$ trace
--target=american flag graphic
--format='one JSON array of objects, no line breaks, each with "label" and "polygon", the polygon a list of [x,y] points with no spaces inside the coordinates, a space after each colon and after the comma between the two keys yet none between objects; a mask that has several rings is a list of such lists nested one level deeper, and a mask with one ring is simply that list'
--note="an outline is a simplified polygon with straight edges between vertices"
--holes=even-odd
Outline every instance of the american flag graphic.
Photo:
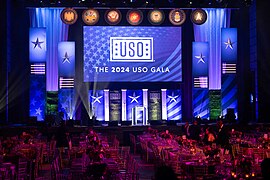
[{"label": "american flag graphic", "polygon": [[[84,82],[94,82],[98,81],[103,82],[117,81],[123,82],[128,81],[139,82],[156,81],[154,82],[163,81],[174,81],[178,82],[182,81],[182,62],[181,27],[137,27],[115,26],[84,26]],[[110,37],[130,37],[153,38],[153,54],[154,62],[110,62]],[[114,66],[126,68],[129,67],[129,72],[127,71],[120,73],[108,74],[96,71],[96,68],[101,67],[108,67],[110,72]],[[154,73],[149,69],[152,67],[156,68],[161,67],[168,67],[171,71],[168,73]],[[133,72],[131,68],[140,67],[148,67],[148,72],[144,73]]]}]

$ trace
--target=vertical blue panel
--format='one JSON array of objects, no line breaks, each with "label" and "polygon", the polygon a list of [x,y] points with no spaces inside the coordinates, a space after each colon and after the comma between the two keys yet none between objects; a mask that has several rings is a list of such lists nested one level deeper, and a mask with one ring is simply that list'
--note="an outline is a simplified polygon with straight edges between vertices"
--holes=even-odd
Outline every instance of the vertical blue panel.
[{"label": "vertical blue panel", "polygon": [[121,91],[119,90],[115,90],[113,91],[109,91],[109,107],[110,111],[109,118],[110,121],[117,121],[121,120],[121,109],[122,105],[121,96]]},{"label": "vertical blue panel", "polygon": [[195,117],[200,116],[202,118],[209,118],[209,97],[208,92],[210,92],[206,89],[207,90],[199,89],[194,89],[193,92],[193,113]]},{"label": "vertical blue panel", "polygon": [[46,62],[46,28],[30,28],[29,33],[29,56],[30,62],[34,63],[39,62]]},{"label": "vertical blue panel", "polygon": [[[143,97],[142,90],[128,90],[127,93],[127,103],[126,101],[127,105],[127,118],[128,120],[132,120],[132,108],[134,108],[136,106],[143,106]],[[138,112],[138,116],[137,118],[138,120],[142,120],[142,112],[140,112],[139,114]]]},{"label": "vertical blue panel", "polygon": [[64,116],[63,118],[64,120],[73,119],[75,118],[75,104],[74,93],[74,89],[60,89],[59,92],[59,103],[58,108],[59,112],[62,112]]},{"label": "vertical blue panel", "polygon": [[221,42],[222,40],[221,50],[221,54],[222,62],[236,62],[237,60],[237,29],[235,28],[222,28],[222,35]]},{"label": "vertical blue panel", "polygon": [[170,120],[178,120],[182,119],[182,95],[181,90],[167,90],[166,93],[167,93],[166,97],[167,109],[167,119]]},{"label": "vertical blue panel", "polygon": [[44,75],[39,75],[41,76],[30,76],[30,104],[29,115],[32,116],[36,116],[38,121],[41,121],[45,119],[45,107],[46,89],[46,79]]},{"label": "vertical blue panel", "polygon": [[209,52],[209,43],[205,42],[193,42],[193,55],[192,59],[193,69],[193,77],[199,77],[204,76],[208,77],[208,70]]},{"label": "vertical blue panel", "polygon": [[97,117],[95,118],[98,120],[103,120],[105,119],[104,110],[104,91],[102,90],[95,90],[97,91],[90,90],[89,93],[89,101],[91,105],[92,109],[93,115]]},{"label": "vertical blue panel", "polygon": [[223,115],[226,115],[227,113],[227,109],[230,108],[234,109],[235,114],[237,118],[238,111],[237,108],[238,107],[237,94],[237,87],[236,76],[234,75],[223,75],[222,80],[222,107]]},{"label": "vertical blue panel", "polygon": [[64,77],[74,77],[75,75],[75,42],[59,42],[58,47],[58,62],[59,76]]}]

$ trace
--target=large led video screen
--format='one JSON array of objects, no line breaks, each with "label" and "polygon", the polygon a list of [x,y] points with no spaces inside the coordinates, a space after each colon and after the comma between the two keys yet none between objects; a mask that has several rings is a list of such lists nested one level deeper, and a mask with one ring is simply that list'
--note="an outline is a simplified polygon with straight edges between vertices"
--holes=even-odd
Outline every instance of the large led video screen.
[{"label": "large led video screen", "polygon": [[182,50],[181,27],[169,27],[123,26],[84,26],[83,30],[84,44],[84,81],[87,82],[182,82]]}]

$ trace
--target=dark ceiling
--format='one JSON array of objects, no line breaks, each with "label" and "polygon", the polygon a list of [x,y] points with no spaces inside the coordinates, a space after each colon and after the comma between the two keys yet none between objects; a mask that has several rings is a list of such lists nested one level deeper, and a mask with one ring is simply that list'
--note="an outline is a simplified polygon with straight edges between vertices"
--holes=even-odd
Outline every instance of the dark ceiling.
[{"label": "dark ceiling", "polygon": [[128,8],[132,7],[143,8],[239,8],[246,7],[250,6],[253,0],[18,0],[23,2],[26,7],[106,7],[114,7],[123,8],[128,7]]}]

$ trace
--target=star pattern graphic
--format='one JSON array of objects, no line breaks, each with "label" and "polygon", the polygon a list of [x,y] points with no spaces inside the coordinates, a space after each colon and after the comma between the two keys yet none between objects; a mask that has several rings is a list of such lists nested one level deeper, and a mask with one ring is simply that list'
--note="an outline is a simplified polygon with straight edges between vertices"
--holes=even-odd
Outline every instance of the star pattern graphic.
[{"label": "star pattern graphic", "polygon": [[199,64],[201,62],[205,64],[205,59],[204,61],[205,56],[203,56],[202,52],[199,56],[195,56],[195,58],[199,59],[197,63]]},{"label": "star pattern graphic", "polygon": [[177,102],[177,100],[176,100],[179,96],[180,95],[176,95],[175,97],[174,92],[172,92],[172,95],[168,95],[169,100],[170,99],[169,103],[173,102]]},{"label": "star pattern graphic", "polygon": [[226,45],[225,49],[231,48],[229,49],[233,50],[233,43],[229,37],[228,40],[225,42],[223,43]]},{"label": "star pattern graphic", "polygon": [[97,101],[100,105],[101,103],[100,99],[104,96],[98,96],[98,94],[95,95],[97,96],[91,96],[91,97],[93,100],[92,104],[95,104]]},{"label": "star pattern graphic", "polygon": [[140,103],[138,101],[138,98],[141,96],[136,96],[136,94],[137,93],[133,92],[133,96],[128,96],[131,100],[130,104],[131,103],[136,102],[136,103]]},{"label": "star pattern graphic", "polygon": [[66,51],[65,54],[63,58],[62,64],[67,63],[65,62],[70,63],[72,63],[70,61],[70,57]]},{"label": "star pattern graphic", "polygon": [[45,42],[43,41],[39,41],[38,37],[36,40],[37,41],[31,41],[34,45],[34,50],[37,46],[38,47],[41,49],[42,49],[41,44]]},{"label": "star pattern graphic", "polygon": [[109,62],[110,56],[110,37],[145,37],[170,36],[172,35],[170,31],[161,31],[160,29],[156,28],[157,29],[141,28],[135,29],[123,27],[103,27],[102,30],[93,30],[93,28],[88,28],[84,29],[84,73],[87,78],[87,74],[91,75],[92,74],[96,72],[94,68],[94,67],[102,65],[107,66]]},{"label": "star pattern graphic", "polygon": [[42,110],[40,108],[39,106],[39,108],[34,110],[36,110],[36,115],[41,115]]},{"label": "star pattern graphic", "polygon": [[29,112],[30,116],[36,116],[38,120],[44,120],[45,116],[45,99],[46,85],[45,87],[46,81],[46,77],[44,76],[35,76],[37,77],[32,77],[30,83],[30,107]]},{"label": "star pattern graphic", "polygon": [[74,90],[72,89],[61,89],[59,92],[59,111],[63,112],[64,114],[64,119],[68,119],[73,118],[74,114],[75,108],[73,97],[74,97]]}]

